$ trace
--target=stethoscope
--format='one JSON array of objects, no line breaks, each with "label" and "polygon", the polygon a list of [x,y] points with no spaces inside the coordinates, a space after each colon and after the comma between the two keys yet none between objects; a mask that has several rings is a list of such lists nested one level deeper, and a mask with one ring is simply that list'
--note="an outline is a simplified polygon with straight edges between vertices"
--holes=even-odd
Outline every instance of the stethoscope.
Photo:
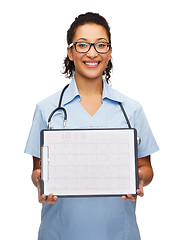
[{"label": "stethoscope", "polygon": [[[64,114],[63,128],[65,128],[67,119],[67,113],[65,108],[61,107],[62,101],[63,96],[66,89],[68,88],[69,84],[67,84],[63,89],[61,93],[58,105],[58,107],[53,110],[50,115],[48,119],[48,129],[50,129],[50,125],[52,118],[56,111],[57,112],[58,110],[62,110]],[[126,113],[123,106],[121,102],[118,102],[122,111],[126,121],[129,129],[131,129],[132,128]],[[141,142],[141,139],[138,135],[137,140],[139,146]]]}]

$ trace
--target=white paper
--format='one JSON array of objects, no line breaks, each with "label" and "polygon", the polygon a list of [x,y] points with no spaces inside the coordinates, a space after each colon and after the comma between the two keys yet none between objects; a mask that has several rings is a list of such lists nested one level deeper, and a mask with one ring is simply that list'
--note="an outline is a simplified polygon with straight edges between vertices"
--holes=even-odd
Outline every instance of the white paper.
[{"label": "white paper", "polygon": [[[111,130],[109,129],[103,130],[68,130],[44,131],[44,146],[43,148],[46,154],[46,164],[43,164],[43,173],[47,173],[48,178],[44,176],[44,193],[47,195],[51,193],[61,196],[84,195],[120,195],[129,193],[134,194],[136,193],[136,179],[134,139],[134,129],[129,129]],[[44,155],[43,149],[42,154]]]}]

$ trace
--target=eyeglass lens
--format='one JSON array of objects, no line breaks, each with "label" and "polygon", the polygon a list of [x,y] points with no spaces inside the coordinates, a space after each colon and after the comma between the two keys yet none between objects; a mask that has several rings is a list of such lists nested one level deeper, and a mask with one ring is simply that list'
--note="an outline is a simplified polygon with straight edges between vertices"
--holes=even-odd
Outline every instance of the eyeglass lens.
[{"label": "eyeglass lens", "polygon": [[96,51],[100,53],[106,53],[108,52],[110,47],[108,43],[106,42],[101,42],[92,44],[85,42],[76,42],[75,44],[76,50],[77,52],[82,53],[88,52],[91,46],[92,45],[93,45]]}]

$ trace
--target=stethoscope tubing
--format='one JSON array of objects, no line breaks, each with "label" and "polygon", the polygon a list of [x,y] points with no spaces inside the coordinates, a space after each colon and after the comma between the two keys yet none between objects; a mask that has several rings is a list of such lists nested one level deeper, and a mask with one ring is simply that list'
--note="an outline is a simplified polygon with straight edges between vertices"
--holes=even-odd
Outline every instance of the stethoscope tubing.
[{"label": "stethoscope tubing", "polygon": [[[62,102],[63,96],[66,89],[68,88],[69,84],[67,84],[63,89],[61,93],[60,98],[58,105],[58,107],[53,110],[50,115],[48,119],[48,129],[50,129],[50,124],[53,116],[55,112],[60,111],[58,110],[62,110],[64,113],[63,129],[64,127],[65,129],[67,118],[67,112],[65,108],[60,106],[62,105]],[[118,102],[122,111],[128,126],[128,128],[132,129],[130,128],[132,128],[129,120],[125,110],[124,109],[124,108],[121,102]],[[141,138],[139,136],[137,137],[138,145],[141,143]]]},{"label": "stethoscope tubing", "polygon": [[62,101],[63,96],[66,89],[68,88],[69,84],[67,84],[63,89],[61,93],[59,103],[57,108],[52,111],[48,119],[48,129],[50,129],[50,126],[51,120],[55,112],[61,110],[64,112],[64,117],[63,128],[65,128],[67,119],[67,113],[65,108],[61,107]]}]

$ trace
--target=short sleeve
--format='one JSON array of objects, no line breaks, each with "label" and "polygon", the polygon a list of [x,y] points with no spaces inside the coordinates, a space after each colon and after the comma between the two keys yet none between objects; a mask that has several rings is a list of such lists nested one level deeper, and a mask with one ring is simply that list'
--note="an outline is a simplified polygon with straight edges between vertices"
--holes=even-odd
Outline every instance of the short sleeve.
[{"label": "short sleeve", "polygon": [[26,145],[25,150],[24,152],[33,156],[40,158],[40,131],[47,128],[47,125],[43,117],[42,112],[39,106],[40,105],[37,105],[35,110],[33,119],[32,124],[29,135]]},{"label": "short sleeve", "polygon": [[139,145],[138,152],[138,157],[141,158],[150,155],[155,152],[159,150],[159,148],[155,139],[152,132],[146,117],[142,107],[139,103],[139,106],[135,112],[134,116],[135,126],[133,126],[137,129],[137,133],[138,135],[141,139],[141,144]]}]

